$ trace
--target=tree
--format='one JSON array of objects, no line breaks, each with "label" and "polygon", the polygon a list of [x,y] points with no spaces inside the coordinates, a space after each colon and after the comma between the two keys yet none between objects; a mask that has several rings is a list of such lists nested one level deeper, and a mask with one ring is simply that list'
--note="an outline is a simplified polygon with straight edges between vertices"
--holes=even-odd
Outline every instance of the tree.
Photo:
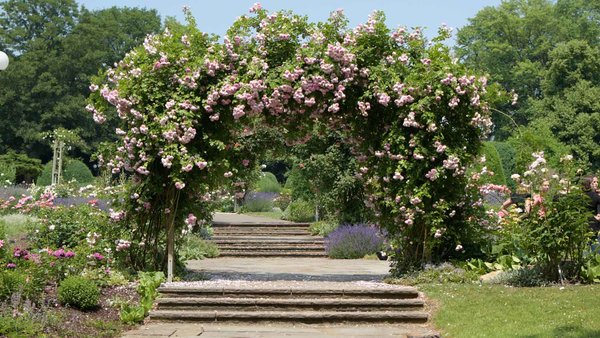
[{"label": "tree", "polygon": [[[593,98],[598,96],[600,81],[600,4],[596,1],[571,0],[509,0],[496,7],[488,7],[478,13],[467,26],[459,30],[456,51],[461,60],[470,67],[489,72],[492,83],[498,83],[508,90],[514,90],[519,96],[518,106],[498,106],[499,110],[507,113],[492,114],[496,124],[495,137],[500,140],[508,138],[515,130],[514,121],[520,125],[532,124],[546,126],[552,135],[552,140],[557,140],[572,148],[577,158],[592,164],[594,168],[600,168],[600,145],[598,137],[598,105]],[[543,148],[552,147],[547,143]]]},{"label": "tree", "polygon": [[51,156],[51,149],[42,138],[43,133],[60,128],[71,130],[81,137],[85,142],[73,152],[75,156],[87,159],[101,141],[110,139],[110,123],[99,129],[84,108],[90,80],[101,69],[121,59],[132,48],[142,42],[146,34],[160,30],[160,19],[155,10],[124,8],[112,8],[98,11],[78,10],[75,1],[56,0],[50,1],[27,0],[3,2],[0,16],[0,45],[11,53],[11,67],[0,74],[0,86],[7,89],[0,92],[0,120],[5,122],[0,127],[0,151],[16,150],[47,162]]}]

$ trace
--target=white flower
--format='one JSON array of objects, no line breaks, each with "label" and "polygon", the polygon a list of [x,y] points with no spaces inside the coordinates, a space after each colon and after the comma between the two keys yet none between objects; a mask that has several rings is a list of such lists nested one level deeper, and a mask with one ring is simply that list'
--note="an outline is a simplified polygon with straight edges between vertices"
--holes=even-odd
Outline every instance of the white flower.
[{"label": "white flower", "polygon": [[55,229],[55,225],[51,224],[53,225],[51,225],[48,227],[50,231],[56,230]]}]

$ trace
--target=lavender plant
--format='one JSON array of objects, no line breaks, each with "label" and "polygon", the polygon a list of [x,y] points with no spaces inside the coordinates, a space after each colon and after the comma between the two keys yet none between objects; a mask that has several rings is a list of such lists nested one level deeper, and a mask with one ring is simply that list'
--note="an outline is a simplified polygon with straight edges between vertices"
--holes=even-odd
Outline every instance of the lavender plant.
[{"label": "lavender plant", "polygon": [[347,224],[339,227],[328,235],[325,242],[326,252],[330,258],[343,259],[357,259],[369,254],[373,254],[381,249],[384,243],[384,239],[379,230],[375,225],[361,224]]}]

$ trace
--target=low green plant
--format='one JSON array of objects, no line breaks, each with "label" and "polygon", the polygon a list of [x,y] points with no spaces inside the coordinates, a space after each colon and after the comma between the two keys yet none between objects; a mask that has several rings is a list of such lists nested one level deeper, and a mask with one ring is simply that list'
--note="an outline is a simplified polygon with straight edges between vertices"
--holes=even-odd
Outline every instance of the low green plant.
[{"label": "low green plant", "polygon": [[249,199],[245,200],[242,209],[243,212],[267,212],[272,211],[273,207],[273,203],[272,201],[268,199],[258,198],[251,198],[253,199]]},{"label": "low green plant", "polygon": [[497,283],[502,284],[518,287],[536,287],[548,285],[549,281],[545,278],[543,273],[536,267],[525,267],[520,269],[512,270],[501,273],[497,278]]},{"label": "low green plant", "polygon": [[136,289],[137,292],[140,296],[140,303],[136,305],[125,303],[121,303],[120,315],[121,321],[127,324],[132,324],[140,322],[145,318],[152,307],[154,301],[158,294],[157,289],[165,279],[164,272],[140,272],[138,276],[139,280],[139,283]]},{"label": "low green plant", "polygon": [[58,291],[58,298],[59,302],[65,305],[69,305],[84,310],[88,310],[96,308],[99,305],[100,291],[96,284],[85,278],[78,276],[71,276],[64,279],[60,284]]},{"label": "low green plant", "polygon": [[213,258],[219,256],[219,250],[216,244],[202,239],[199,235],[192,234],[185,237],[181,246],[179,246],[178,251],[179,258],[183,261],[192,260],[200,260],[206,258]]},{"label": "low green plant", "polygon": [[43,323],[37,321],[28,313],[24,313],[19,316],[15,316],[11,313],[5,312],[7,313],[0,313],[0,336],[5,337],[40,337],[43,331],[44,327]]},{"label": "low green plant", "polygon": [[596,252],[596,253],[588,255],[586,258],[586,262],[581,268],[581,276],[583,280],[589,283],[600,283],[600,253]]},{"label": "low green plant", "polygon": [[474,271],[469,271],[455,266],[450,263],[443,263],[439,265],[427,265],[423,270],[406,273],[398,278],[388,279],[385,281],[392,284],[412,285],[429,284],[467,283],[471,283],[478,280],[479,274]]},{"label": "low green plant", "polygon": [[0,274],[0,300],[4,301],[9,299],[14,294],[20,291],[25,283],[26,277],[24,274],[14,271],[2,271]]},{"label": "low green plant", "polygon": [[331,220],[322,220],[324,221],[320,221],[312,223],[309,227],[309,232],[313,235],[319,236],[323,236],[324,237],[328,235],[333,231],[339,226],[338,222]]},{"label": "low green plant", "polygon": [[263,172],[259,179],[256,183],[256,191],[261,192],[266,192],[281,193],[282,188],[277,179],[275,175],[269,172]]},{"label": "low green plant", "polygon": [[296,222],[309,222],[314,221],[314,211],[315,213],[314,205],[310,202],[300,199],[298,199],[291,202],[288,206],[284,212],[283,217],[284,219]]}]

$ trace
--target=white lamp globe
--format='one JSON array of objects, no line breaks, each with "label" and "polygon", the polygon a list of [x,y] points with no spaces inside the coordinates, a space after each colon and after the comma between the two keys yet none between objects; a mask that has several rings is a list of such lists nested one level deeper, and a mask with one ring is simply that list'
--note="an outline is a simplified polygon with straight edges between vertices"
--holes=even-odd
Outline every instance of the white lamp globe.
[{"label": "white lamp globe", "polygon": [[0,52],[0,70],[4,70],[8,67],[9,63],[9,59],[7,54],[1,51]]}]

